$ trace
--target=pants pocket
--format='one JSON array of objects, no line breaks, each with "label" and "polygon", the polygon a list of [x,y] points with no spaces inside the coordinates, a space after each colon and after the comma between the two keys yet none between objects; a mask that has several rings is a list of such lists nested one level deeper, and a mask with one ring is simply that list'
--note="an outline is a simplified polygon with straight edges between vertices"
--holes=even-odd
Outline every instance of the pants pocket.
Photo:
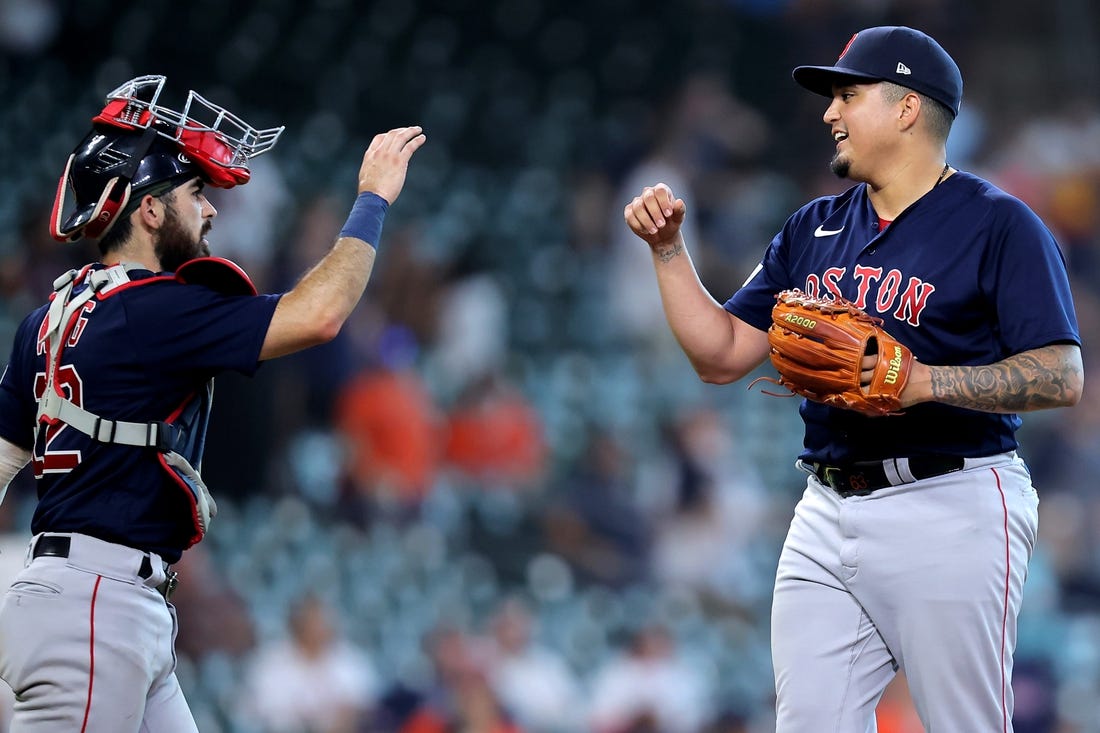
[{"label": "pants pocket", "polygon": [[8,593],[13,594],[25,594],[48,597],[61,595],[62,589],[59,585],[52,583],[35,580],[24,580],[17,581],[10,586]]}]

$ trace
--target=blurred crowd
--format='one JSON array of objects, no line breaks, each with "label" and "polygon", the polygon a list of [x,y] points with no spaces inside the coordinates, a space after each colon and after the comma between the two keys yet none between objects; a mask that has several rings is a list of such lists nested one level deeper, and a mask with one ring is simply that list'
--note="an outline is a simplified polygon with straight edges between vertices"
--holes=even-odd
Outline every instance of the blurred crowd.
[{"label": "blurred crowd", "polygon": [[[699,383],[665,326],[648,252],[622,225],[621,208],[642,186],[663,180],[688,202],[687,234],[703,282],[721,302],[743,281],[786,216],[810,197],[844,189],[829,173],[824,100],[802,92],[788,77],[796,63],[829,63],[855,29],[890,22],[917,26],[937,37],[959,62],[966,81],[963,109],[948,145],[951,165],[980,174],[1027,201],[1053,229],[1067,257],[1085,344],[1086,391],[1077,408],[1027,415],[1020,440],[1041,495],[1040,538],[1024,597],[1015,683],[1018,733],[1100,732],[1100,494],[1091,483],[1100,464],[1100,321],[1100,11],[1088,3],[966,0],[697,0],[676,4],[611,0],[560,8],[540,0],[418,0],[192,3],[184,16],[169,2],[0,0],[0,343],[47,296],[58,273],[96,257],[93,248],[50,241],[46,223],[58,174],[106,91],[137,74],[164,73],[177,94],[193,88],[258,125],[287,124],[280,146],[255,162],[249,186],[210,194],[220,212],[210,239],[217,254],[240,262],[264,292],[285,290],[328,248],[353,198],[359,155],[373,133],[397,124],[422,124],[429,138],[384,229],[376,272],[364,301],[335,342],[264,366],[254,378],[220,377],[203,473],[223,508],[206,539],[179,563],[180,674],[203,731],[231,733],[519,733],[762,733],[772,724],[768,612],[774,564],[804,478],[792,466],[802,436],[796,401]],[[34,499],[33,480],[21,474],[0,509],[0,573],[20,565]],[[900,678],[879,707],[881,733],[921,731]]]}]

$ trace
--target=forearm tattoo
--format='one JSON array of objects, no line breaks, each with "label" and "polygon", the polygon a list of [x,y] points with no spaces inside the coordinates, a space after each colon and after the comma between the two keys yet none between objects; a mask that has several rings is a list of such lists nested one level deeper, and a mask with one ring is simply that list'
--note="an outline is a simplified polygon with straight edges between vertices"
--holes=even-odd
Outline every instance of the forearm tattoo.
[{"label": "forearm tattoo", "polygon": [[666,264],[672,259],[682,253],[684,248],[682,244],[678,242],[667,245],[662,245],[655,250],[661,262]]},{"label": "forearm tattoo", "polygon": [[935,401],[981,411],[1007,413],[1044,409],[1072,404],[1080,381],[1081,366],[1074,347],[1055,345],[1020,353],[995,364],[971,367],[961,366],[936,366],[931,368],[931,389]]}]

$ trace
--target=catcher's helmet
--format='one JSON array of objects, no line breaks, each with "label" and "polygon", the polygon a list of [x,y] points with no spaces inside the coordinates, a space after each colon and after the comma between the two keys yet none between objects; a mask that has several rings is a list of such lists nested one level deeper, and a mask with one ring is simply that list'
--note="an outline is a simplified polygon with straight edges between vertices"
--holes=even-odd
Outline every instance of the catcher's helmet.
[{"label": "catcher's helmet", "polygon": [[[181,113],[156,104],[165,81],[165,76],[144,76],[133,79],[107,95],[106,107],[93,119],[93,130],[70,156],[59,182],[50,223],[51,235],[60,241],[75,241],[82,236],[101,238],[118,219],[130,213],[144,194],[160,195],[198,175],[214,187],[227,188],[249,182],[248,159],[272,149],[284,127],[258,130],[191,91]],[[63,213],[69,189],[75,197],[75,208],[67,215]],[[210,121],[200,121],[196,115],[205,115]]]},{"label": "catcher's helmet", "polygon": [[[123,131],[97,123],[93,130],[71,155],[59,184],[51,227],[53,236],[63,241],[74,241],[85,235],[94,238],[102,237],[116,220],[134,209],[128,205],[132,200],[135,205],[146,194],[158,196],[202,173],[200,169],[172,143],[159,138],[152,130],[139,134]],[[76,201],[76,209],[62,221],[60,209],[64,199],[66,183],[71,189]]]}]

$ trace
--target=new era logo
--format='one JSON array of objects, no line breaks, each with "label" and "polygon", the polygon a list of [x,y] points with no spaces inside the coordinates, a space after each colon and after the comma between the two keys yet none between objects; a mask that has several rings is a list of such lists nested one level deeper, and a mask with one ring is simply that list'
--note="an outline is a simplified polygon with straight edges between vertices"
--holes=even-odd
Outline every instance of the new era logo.
[{"label": "new era logo", "polygon": [[903,62],[898,62],[896,70],[897,74],[911,75],[911,71]]}]

